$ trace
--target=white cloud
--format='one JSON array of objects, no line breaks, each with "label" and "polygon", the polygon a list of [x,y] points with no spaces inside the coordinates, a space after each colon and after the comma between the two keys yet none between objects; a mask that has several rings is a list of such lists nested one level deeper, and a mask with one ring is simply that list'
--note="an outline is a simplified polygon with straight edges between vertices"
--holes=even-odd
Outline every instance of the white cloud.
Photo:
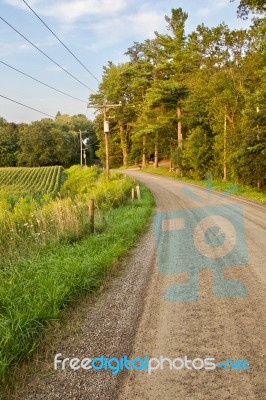
[{"label": "white cloud", "polygon": [[111,0],[90,0],[90,2],[83,0],[75,0],[70,2],[68,1],[62,1],[58,3],[54,3],[48,7],[43,7],[42,10],[43,14],[54,17],[58,18],[64,21],[71,22],[85,16],[105,14],[106,15],[115,13],[122,10],[125,6],[125,2],[122,0],[113,1]]},{"label": "white cloud", "polygon": [[[84,16],[107,15],[113,14],[125,9],[128,5],[126,1],[122,0],[56,0],[58,1],[50,0],[45,1],[41,0],[27,0],[28,3],[34,10],[42,15],[53,17],[64,22],[71,22],[75,21]],[[9,4],[19,8],[28,9],[25,4],[18,0],[4,0]]]},{"label": "white cloud", "polygon": [[151,10],[147,11],[143,10],[138,13],[129,15],[126,18],[131,25],[133,31],[138,34],[138,33],[145,37],[149,37],[150,38],[154,35],[154,31],[162,29],[167,24],[164,20],[164,15],[160,12],[155,11]]},{"label": "white cloud", "polygon": [[[130,29],[143,32],[151,35],[155,29],[160,26],[163,19],[163,14],[157,11],[155,5],[151,7],[151,3],[147,2],[139,5],[137,0],[56,0],[58,1],[50,0],[27,0],[28,3],[38,14],[56,18],[60,21],[65,28],[69,25],[74,27],[76,21],[93,16],[96,20],[101,22],[107,26],[111,25],[116,18],[121,19],[121,24],[130,23]],[[20,8],[25,10],[29,10],[21,0],[3,0],[7,3],[15,7]],[[94,19],[90,22],[94,25]],[[132,27],[135,23],[136,28]]]},{"label": "white cloud", "polygon": [[133,37],[135,41],[154,37],[154,31],[158,30],[162,31],[166,24],[164,20],[164,16],[162,13],[155,10],[146,10],[146,7],[142,7],[136,12],[121,13],[121,15],[113,16],[113,18],[98,19],[90,24],[86,29],[92,32],[95,35],[96,41],[88,48],[93,51],[100,48],[108,48],[108,46],[121,42],[128,38],[130,43]]},{"label": "white cloud", "polygon": [[[154,31],[163,29],[166,24],[164,20],[164,14],[161,10],[160,6],[152,3],[148,0],[142,2],[138,0],[45,0],[27,0],[28,4],[41,16],[45,16],[55,18],[59,21],[61,32],[67,34],[72,31],[89,31],[91,35],[90,38],[94,43],[91,49],[96,46],[102,48],[121,42],[126,38],[136,37],[136,41],[145,38],[150,38],[154,36]],[[3,0],[7,3],[15,7],[22,8],[26,11],[30,11],[21,0]],[[96,38],[97,44],[95,43]]]},{"label": "white cloud", "polygon": [[196,13],[196,15],[201,17],[205,17],[211,14],[213,10],[212,10],[209,8],[201,8],[203,9],[199,9]]},{"label": "white cloud", "polygon": [[18,47],[19,50],[26,51],[24,50],[28,51],[26,50],[31,50],[32,48],[30,45],[26,44],[22,43],[24,44],[20,44]]},{"label": "white cloud", "polygon": [[0,52],[2,56],[6,56],[14,54],[15,51],[23,52],[32,50],[32,48],[31,46],[24,43],[18,42],[13,42],[9,44],[0,43]]},{"label": "white cloud", "polygon": [[205,3],[205,7],[201,8],[198,9],[196,13],[197,16],[201,17],[205,17],[210,15],[218,10],[228,7],[230,4],[229,0],[218,0],[212,1],[214,0],[208,0],[208,4],[207,8]]},{"label": "white cloud", "polygon": [[228,0],[216,0],[216,2],[215,2],[217,6],[217,8],[223,8],[228,7],[229,3]]}]

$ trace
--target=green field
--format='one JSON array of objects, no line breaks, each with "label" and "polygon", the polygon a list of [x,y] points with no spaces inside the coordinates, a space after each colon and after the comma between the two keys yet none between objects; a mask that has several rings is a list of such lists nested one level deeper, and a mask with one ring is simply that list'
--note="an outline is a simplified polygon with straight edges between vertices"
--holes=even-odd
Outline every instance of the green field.
[{"label": "green field", "polygon": [[[109,181],[106,181],[105,173],[95,166],[83,169],[79,166],[74,166],[64,171],[59,167],[33,168],[0,168],[0,189],[6,188],[9,192],[0,193],[0,400],[3,393],[11,387],[17,376],[20,363],[31,357],[41,342],[43,333],[52,326],[52,322],[61,318],[62,313],[70,302],[74,302],[86,294],[94,292],[100,288],[107,276],[111,277],[112,273],[116,274],[116,261],[130,249],[139,235],[146,226],[154,205],[151,193],[141,186],[142,198],[138,201],[131,201],[131,190],[135,183],[130,178],[118,173],[111,173]],[[95,207],[94,233],[91,232],[88,211],[88,199],[93,199]],[[50,192],[58,190],[61,174],[64,173],[64,181],[57,196],[50,196]],[[31,196],[39,190],[47,190],[43,195]],[[9,201],[15,192],[19,193],[13,202]]]},{"label": "green field", "polygon": [[0,168],[0,189],[7,193],[19,194],[23,194],[27,193],[34,194],[38,193],[45,194],[52,194],[58,192],[60,188],[62,182],[63,174],[64,169],[60,166],[53,166],[49,167],[34,167],[36,168],[20,167]]}]

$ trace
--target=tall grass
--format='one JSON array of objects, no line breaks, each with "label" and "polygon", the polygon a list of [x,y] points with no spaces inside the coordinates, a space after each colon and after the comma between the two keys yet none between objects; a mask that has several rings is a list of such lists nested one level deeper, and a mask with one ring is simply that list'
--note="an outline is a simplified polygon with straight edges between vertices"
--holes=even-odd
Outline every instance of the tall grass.
[{"label": "tall grass", "polygon": [[38,201],[32,197],[20,197],[12,207],[6,198],[0,196],[0,268],[6,268],[21,258],[31,256],[37,251],[62,243],[73,242],[79,240],[88,233],[88,198],[95,199],[96,215],[96,228],[101,229],[102,212],[123,203],[128,196],[133,183],[130,179],[120,174],[112,174],[109,183],[98,168],[94,167],[82,170],[78,165],[67,170],[67,177],[60,193],[56,199],[47,196]]},{"label": "tall grass", "polygon": [[133,244],[139,234],[144,228],[153,208],[153,198],[149,191],[143,188],[141,201],[134,202],[130,201],[122,207],[109,209],[104,212],[104,224],[101,231],[93,235],[89,235],[79,242],[62,244],[51,248],[44,253],[38,254],[27,260],[21,260],[8,269],[0,269],[0,381],[4,381],[8,371],[22,360],[30,356],[38,344],[39,334],[45,330],[49,321],[60,318],[60,312],[68,303],[84,293],[92,292],[99,288],[104,276],[117,258],[121,257]]},{"label": "tall grass", "polygon": [[69,241],[77,240],[83,236],[88,230],[87,215],[87,206],[85,202],[78,198],[73,199],[69,198],[63,199],[58,198],[48,203],[39,209],[34,202],[29,202],[19,201],[13,212],[2,212],[0,219],[0,267],[8,267],[14,262],[23,257],[31,256],[35,252],[46,247]]},{"label": "tall grass", "polygon": [[[40,335],[50,321],[59,318],[61,310],[71,301],[85,292],[94,291],[100,286],[102,279],[115,260],[128,250],[144,227],[153,207],[153,198],[147,190],[143,190],[143,200],[133,203],[129,200],[133,180],[120,174],[111,174],[111,180],[107,182],[103,173],[95,167],[83,170],[79,167],[73,167],[66,172],[66,179],[61,192],[54,200],[50,195],[39,199],[29,196],[23,196],[10,203],[10,197],[0,196],[0,382],[4,382],[11,367],[17,366],[21,360],[30,356],[38,344]],[[95,200],[96,214],[96,234],[90,235],[88,228],[88,201],[91,197]]]}]

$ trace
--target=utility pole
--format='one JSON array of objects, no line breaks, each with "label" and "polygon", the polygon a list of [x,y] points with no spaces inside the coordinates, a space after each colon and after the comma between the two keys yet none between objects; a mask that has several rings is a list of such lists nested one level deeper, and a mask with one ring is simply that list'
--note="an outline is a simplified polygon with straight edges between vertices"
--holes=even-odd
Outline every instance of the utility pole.
[{"label": "utility pole", "polygon": [[227,179],[227,108],[225,105],[224,123],[224,152],[223,156],[224,160],[223,165],[223,181],[226,181]]},{"label": "utility pole", "polygon": [[106,164],[106,177],[107,181],[109,180],[110,172],[110,168],[109,161],[110,157],[109,150],[109,122],[107,119],[107,114],[108,110],[112,108],[121,107],[123,103],[115,104],[107,104],[107,102],[104,102],[103,105],[92,105],[88,104],[86,108],[91,108],[102,109],[103,111],[103,123],[105,142]]},{"label": "utility pole", "polygon": [[81,168],[83,166],[82,155],[82,134],[81,130],[79,130],[80,138],[80,162]]},{"label": "utility pole", "polygon": [[85,168],[87,167],[86,154],[86,148],[84,148],[83,151],[84,164]]},{"label": "utility pole", "polygon": [[88,131],[84,131],[82,132],[80,128],[79,130],[80,144],[80,164],[82,168],[83,166],[83,148],[82,133],[88,133],[86,132]]},{"label": "utility pole", "polygon": [[181,115],[182,117],[181,107],[179,104],[177,107],[177,117],[178,121],[177,125],[178,131],[178,148],[179,146],[182,150],[182,124]]}]

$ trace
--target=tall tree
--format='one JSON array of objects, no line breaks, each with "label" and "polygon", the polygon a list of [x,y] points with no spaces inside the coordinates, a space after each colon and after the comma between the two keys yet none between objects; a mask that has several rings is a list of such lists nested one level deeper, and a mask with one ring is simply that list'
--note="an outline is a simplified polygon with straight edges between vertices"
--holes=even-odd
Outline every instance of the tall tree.
[{"label": "tall tree", "polygon": [[[264,0],[241,0],[239,5],[238,8],[238,16],[244,19],[246,19],[248,16],[249,12],[252,12],[256,14],[262,14],[266,12],[266,5]],[[236,0],[231,0],[229,1],[233,2]]]},{"label": "tall tree", "polygon": [[8,123],[2,118],[0,118],[0,166],[17,166],[17,154],[19,149],[18,142],[18,126],[13,123]]}]

